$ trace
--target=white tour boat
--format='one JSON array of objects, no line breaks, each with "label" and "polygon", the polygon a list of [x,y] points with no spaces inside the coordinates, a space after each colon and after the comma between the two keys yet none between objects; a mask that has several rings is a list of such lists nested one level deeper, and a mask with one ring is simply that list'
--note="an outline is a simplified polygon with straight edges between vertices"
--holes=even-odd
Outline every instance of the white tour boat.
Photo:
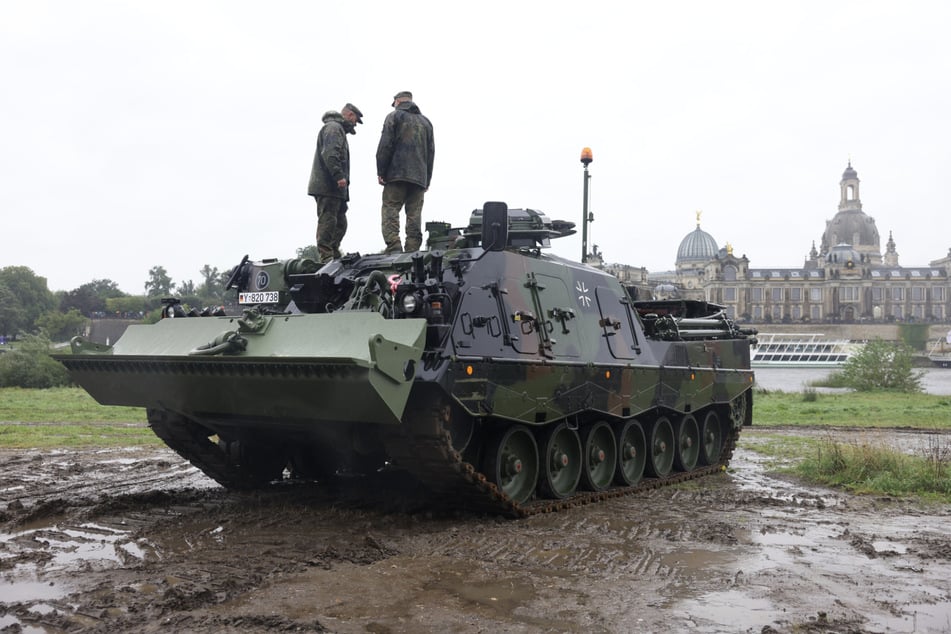
[{"label": "white tour boat", "polygon": [[857,350],[863,344],[844,339],[828,340],[821,334],[783,333],[760,333],[757,337],[758,343],[751,351],[751,365],[755,367],[774,367],[778,366],[793,367],[835,367],[842,366]]}]

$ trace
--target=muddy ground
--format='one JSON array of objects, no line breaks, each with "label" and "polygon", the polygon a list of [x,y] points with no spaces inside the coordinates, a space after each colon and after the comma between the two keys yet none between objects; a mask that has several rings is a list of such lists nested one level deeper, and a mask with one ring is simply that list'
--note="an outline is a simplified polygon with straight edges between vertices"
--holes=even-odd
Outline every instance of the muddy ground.
[{"label": "muddy ground", "polygon": [[[0,451],[0,627],[4,631],[47,632],[262,632],[267,631],[392,632],[943,632],[951,629],[951,508],[889,498],[864,497],[803,485],[772,473],[751,447],[776,433],[747,428],[727,474],[554,514],[515,520],[459,514],[448,516],[332,502],[319,487],[282,486],[263,495],[226,492],[168,450]],[[883,436],[917,453],[950,446],[947,438],[892,431]]]}]

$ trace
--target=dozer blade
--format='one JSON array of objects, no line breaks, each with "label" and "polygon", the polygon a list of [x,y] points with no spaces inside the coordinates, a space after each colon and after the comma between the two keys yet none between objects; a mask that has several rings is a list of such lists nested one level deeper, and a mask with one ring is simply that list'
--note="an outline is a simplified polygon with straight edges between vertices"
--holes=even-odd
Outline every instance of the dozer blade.
[{"label": "dozer blade", "polygon": [[165,319],[154,325],[131,325],[112,348],[74,339],[72,355],[57,356],[78,383],[101,404],[159,408],[201,418],[268,421],[294,425],[328,422],[357,422],[395,424],[400,422],[424,347],[426,322],[420,319],[391,320],[371,312],[342,312],[329,314],[268,315],[249,324],[235,317]]}]

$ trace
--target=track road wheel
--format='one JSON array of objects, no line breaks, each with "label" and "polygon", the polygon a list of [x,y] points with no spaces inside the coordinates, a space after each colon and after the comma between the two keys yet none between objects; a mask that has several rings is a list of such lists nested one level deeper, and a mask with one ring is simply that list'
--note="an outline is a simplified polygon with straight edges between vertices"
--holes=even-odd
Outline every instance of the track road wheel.
[{"label": "track road wheel", "polygon": [[662,478],[667,476],[672,470],[675,452],[675,440],[673,427],[671,421],[666,417],[661,416],[651,426],[648,441],[649,458],[647,462],[647,473],[654,477]]},{"label": "track road wheel", "polygon": [[618,458],[615,473],[615,482],[621,485],[632,486],[640,481],[644,473],[647,455],[645,435],[639,422],[635,420],[616,423],[614,428],[618,450]]},{"label": "track road wheel", "polygon": [[537,445],[531,431],[522,425],[516,425],[496,432],[487,441],[483,470],[489,480],[495,484],[504,494],[517,503],[522,503],[530,497],[536,488],[539,470]]},{"label": "track road wheel", "polygon": [[700,428],[701,442],[701,449],[699,457],[700,464],[705,465],[713,465],[718,461],[722,450],[723,438],[723,433],[719,418],[715,412],[709,411],[704,417]]},{"label": "track road wheel", "polygon": [[614,434],[609,424],[602,421],[589,426],[582,432],[583,466],[581,477],[581,483],[584,488],[591,491],[602,491],[611,485],[615,472],[617,460],[617,448]]},{"label": "track road wheel", "polygon": [[580,439],[576,431],[569,428],[566,423],[559,423],[542,435],[541,476],[539,484],[540,491],[544,497],[560,499],[569,496],[576,490],[582,471],[582,449]]},{"label": "track road wheel", "polygon": [[675,465],[678,470],[688,472],[696,467],[700,451],[700,435],[698,422],[693,416],[688,414],[676,425],[676,432],[677,450],[675,456]]}]

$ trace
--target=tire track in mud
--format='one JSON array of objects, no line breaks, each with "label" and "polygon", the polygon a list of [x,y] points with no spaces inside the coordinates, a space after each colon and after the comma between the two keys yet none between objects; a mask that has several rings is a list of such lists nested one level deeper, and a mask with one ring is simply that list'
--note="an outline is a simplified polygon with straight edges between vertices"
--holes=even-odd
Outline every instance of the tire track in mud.
[{"label": "tire track in mud", "polygon": [[[266,493],[234,494],[217,487],[167,450],[32,453],[10,456],[0,452],[0,511],[12,517],[0,547],[0,577],[7,591],[0,601],[0,628],[18,625],[93,632],[186,630],[202,634],[221,631],[326,630],[339,631],[597,631],[690,629],[697,632],[751,631],[906,631],[916,618],[919,632],[940,631],[942,605],[951,605],[951,540],[946,531],[951,507],[924,507],[911,501],[860,498],[767,475],[753,452],[738,450],[732,473],[639,493],[557,513],[510,520],[474,515],[435,516],[350,508],[313,487],[279,486]],[[30,509],[51,499],[69,502],[53,515],[39,517]],[[337,603],[343,587],[354,594]],[[817,609],[826,613],[826,623],[817,622]],[[8,508],[21,498],[22,510]]]}]

